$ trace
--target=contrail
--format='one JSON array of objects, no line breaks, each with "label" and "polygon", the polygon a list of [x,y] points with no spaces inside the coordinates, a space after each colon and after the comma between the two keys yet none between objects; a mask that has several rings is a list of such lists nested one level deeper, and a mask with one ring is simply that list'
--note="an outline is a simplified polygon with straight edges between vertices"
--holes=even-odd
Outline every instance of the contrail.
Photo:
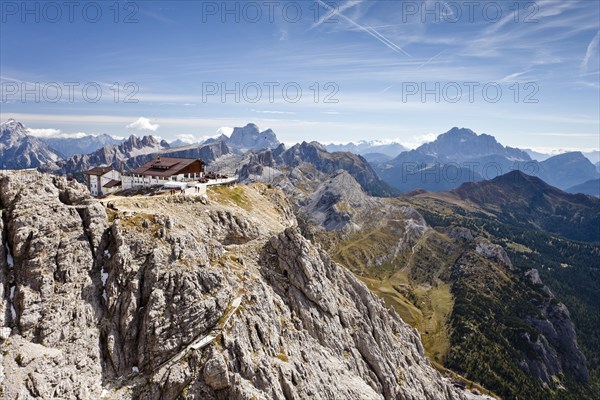
[{"label": "contrail", "polygon": [[326,9],[339,16],[352,25],[367,33],[397,53],[401,53],[409,57],[413,57],[411,55],[394,43],[378,32],[378,31],[371,27],[366,27],[338,12],[334,9],[320,0],[316,0],[317,4],[318,3]]}]

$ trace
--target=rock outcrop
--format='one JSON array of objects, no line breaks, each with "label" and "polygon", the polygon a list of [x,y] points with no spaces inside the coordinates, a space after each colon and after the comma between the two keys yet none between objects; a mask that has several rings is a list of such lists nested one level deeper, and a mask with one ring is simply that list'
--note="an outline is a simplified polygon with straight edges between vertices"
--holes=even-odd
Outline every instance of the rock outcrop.
[{"label": "rock outcrop", "polygon": [[433,369],[424,354],[419,335],[351,274],[301,235],[289,206],[280,192],[260,185],[216,192],[212,198],[146,197],[111,199],[118,211],[108,209],[88,196],[84,186],[36,172],[0,176],[0,206],[2,210],[0,264],[2,325],[11,331],[1,336],[4,376],[0,384],[5,398],[156,399],[194,398],[211,399],[463,399],[462,395]]}]

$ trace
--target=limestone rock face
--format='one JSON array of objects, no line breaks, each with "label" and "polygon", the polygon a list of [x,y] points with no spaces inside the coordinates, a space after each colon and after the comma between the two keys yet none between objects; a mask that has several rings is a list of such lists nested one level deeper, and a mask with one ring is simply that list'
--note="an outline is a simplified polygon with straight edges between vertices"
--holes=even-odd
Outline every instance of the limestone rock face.
[{"label": "limestone rock face", "polygon": [[330,178],[320,184],[318,188],[300,203],[300,212],[309,220],[311,224],[321,227],[328,231],[351,230],[360,228],[355,217],[366,209],[379,205],[381,201],[366,195],[362,190],[357,181],[346,171],[340,170]]},{"label": "limestone rock face", "polygon": [[423,351],[418,333],[391,311],[347,270],[331,261],[328,255],[302,236],[289,206],[280,192],[258,185],[217,192],[208,199],[177,199],[170,197],[110,198],[118,212],[87,196],[84,186],[34,172],[0,175],[0,245],[0,287],[2,318],[0,387],[5,398],[118,399],[396,399],[460,399],[464,398],[432,368]]},{"label": "limestone rock face", "polygon": [[[298,381],[287,389],[291,394],[287,398],[332,398],[330,394],[314,392],[318,387],[326,387],[339,398],[434,399],[461,398],[440,380],[437,372],[432,369],[426,358],[417,332],[402,321],[395,312],[389,309],[347,270],[333,263],[327,254],[315,248],[294,229],[288,229],[268,242],[263,254],[263,273],[277,295],[288,307],[291,321],[285,324],[279,332],[274,331],[275,337],[269,335],[270,341],[278,342],[289,359],[285,366],[292,378],[305,372],[310,375],[325,365],[331,370],[324,383],[315,387],[310,383],[312,379]],[[318,350],[313,354],[308,353],[308,349]],[[300,359],[301,365],[293,361]]]},{"label": "limestone rock face", "polygon": [[[93,247],[94,237],[101,237],[106,221],[105,209],[87,201],[86,188],[75,183],[68,185],[64,181],[34,173],[22,173],[0,177],[0,200],[4,222],[2,245],[3,295],[4,325],[12,331],[10,337],[3,341],[5,378],[3,389],[6,398],[93,398],[101,395],[102,357],[99,343],[100,301],[92,278],[95,267]],[[13,265],[8,267],[7,258]],[[9,250],[11,257],[6,257]]]}]

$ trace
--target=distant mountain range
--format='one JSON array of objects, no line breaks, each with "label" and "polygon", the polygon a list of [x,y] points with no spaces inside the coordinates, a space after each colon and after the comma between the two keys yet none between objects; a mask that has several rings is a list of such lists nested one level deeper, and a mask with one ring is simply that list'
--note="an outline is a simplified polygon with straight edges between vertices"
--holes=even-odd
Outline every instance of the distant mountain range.
[{"label": "distant mountain range", "polygon": [[513,170],[519,170],[539,177],[551,185],[563,189],[600,177],[596,168],[581,152],[566,153],[551,157],[541,162],[532,159],[526,151],[501,145],[493,136],[485,134],[479,135],[468,129],[455,128],[438,136],[436,140],[422,145],[416,149],[402,153],[393,159],[385,161],[371,161],[378,175],[386,182],[404,192],[420,189],[432,191],[446,191],[457,187],[466,182],[476,182],[497,177]]},{"label": "distant mountain range", "polygon": [[36,168],[46,163],[57,161],[62,157],[58,152],[53,150],[43,141],[33,136],[29,136],[27,128],[22,124],[10,118],[7,122],[0,124],[0,169],[19,169]]},{"label": "distant mountain range", "polygon": [[[421,189],[432,191],[449,191],[467,182],[477,182],[494,178],[512,170],[519,170],[538,177],[549,184],[565,190],[596,194],[594,180],[599,179],[598,165],[593,165],[580,151],[557,155],[540,162],[532,159],[529,151],[503,146],[493,136],[485,134],[479,135],[469,129],[455,128],[438,136],[436,140],[409,151],[397,142],[363,141],[341,145],[321,145],[316,142],[299,144],[289,149],[280,149],[281,144],[271,129],[262,131],[254,124],[234,128],[230,136],[223,135],[209,139],[200,144],[185,144],[181,141],[169,144],[152,136],[137,137],[133,135],[123,141],[115,139],[108,135],[88,136],[81,138],[55,138],[41,139],[28,135],[28,129],[17,121],[11,120],[2,124],[2,135],[0,139],[0,165],[10,169],[36,168],[55,173],[76,174],[95,166],[110,165],[125,170],[132,168],[152,154],[165,153],[187,154],[193,157],[198,156],[202,147],[209,146],[202,153],[210,161],[219,154],[243,154],[266,150],[298,156],[302,161],[317,164],[331,173],[330,169],[335,167],[366,176],[373,170],[377,178],[368,177],[358,181],[369,193],[386,196]],[[355,155],[362,152],[365,157]],[[281,159],[288,163],[292,159]],[[588,182],[587,186],[578,186]]]},{"label": "distant mountain range", "polygon": [[499,220],[517,226],[530,227],[534,226],[548,232],[558,234],[574,240],[600,241],[600,200],[581,194],[576,195],[564,192],[548,184],[536,177],[527,175],[519,171],[513,171],[494,179],[477,183],[466,183],[449,192],[499,216]]},{"label": "distant mountain range", "polygon": [[128,139],[117,145],[112,144],[103,147],[89,154],[76,155],[69,158],[48,163],[39,168],[44,172],[48,172],[72,175],[86,171],[96,166],[112,166],[121,170],[128,170],[127,161],[132,158],[143,155],[157,153],[164,149],[168,149],[170,145],[165,141],[159,141],[152,136],[144,136],[142,139],[132,135]]},{"label": "distant mountain range", "polygon": [[[370,162],[383,162],[391,160],[401,153],[410,150],[398,142],[387,140],[361,140],[357,142],[351,142],[343,144],[338,143],[326,144],[324,145],[327,150],[331,152],[341,151],[344,152],[348,151],[363,156]],[[569,153],[569,151],[560,151],[549,153],[527,149],[519,149],[515,148],[514,150],[519,150],[527,154],[532,160],[543,161],[555,156],[562,154]],[[595,150],[581,153],[594,164],[600,164],[600,151]],[[467,129],[464,129],[465,132],[473,132]],[[480,135],[485,137],[490,135]],[[509,146],[507,149],[511,149]]]},{"label": "distant mountain range", "polygon": [[37,138],[29,134],[29,129],[19,122],[12,119],[1,124],[0,149],[0,168],[13,169],[39,168],[43,171],[47,172],[76,175],[96,166],[109,165],[122,170],[134,168],[156,154],[162,154],[177,157],[201,157],[208,163],[221,156],[233,152],[241,154],[248,151],[275,148],[281,145],[274,132],[269,129],[261,132],[255,124],[249,124],[244,127],[235,128],[230,137],[224,135],[195,144],[188,144],[181,141],[172,144],[149,135],[141,138],[133,135],[122,141],[105,134],[97,136],[90,135],[79,138]]},{"label": "distant mountain range", "polygon": [[600,179],[593,179],[566,189],[565,191],[571,193],[580,193],[600,197]]},{"label": "distant mountain range", "polygon": [[195,142],[185,141],[180,139],[170,142],[171,148],[194,145],[205,145],[220,142],[224,142],[233,152],[242,153],[251,150],[273,149],[279,146],[280,143],[275,134],[270,128],[261,132],[255,124],[250,123],[243,127],[235,127],[230,137],[224,134],[204,140]]},{"label": "distant mountain range", "polygon": [[371,140],[369,141],[360,141],[356,143],[351,142],[344,144],[328,144],[324,147],[330,152],[349,152],[365,156],[369,154],[373,154],[384,155],[388,157],[393,158],[403,152],[409,150],[398,142],[392,142]]},{"label": "distant mountain range", "polygon": [[[536,151],[529,149],[523,149],[531,158],[538,161],[543,161],[556,155],[567,153],[570,151],[562,151],[551,153],[547,153]],[[581,152],[587,158],[593,163],[596,164],[600,162],[600,151]]]},{"label": "distant mountain range", "polygon": [[112,145],[117,145],[123,142],[123,140],[113,138],[113,137],[107,134],[97,135],[99,136],[88,135],[77,138],[42,138],[41,140],[47,144],[52,149],[56,151],[64,157],[70,157],[79,154],[89,154],[105,146]]}]

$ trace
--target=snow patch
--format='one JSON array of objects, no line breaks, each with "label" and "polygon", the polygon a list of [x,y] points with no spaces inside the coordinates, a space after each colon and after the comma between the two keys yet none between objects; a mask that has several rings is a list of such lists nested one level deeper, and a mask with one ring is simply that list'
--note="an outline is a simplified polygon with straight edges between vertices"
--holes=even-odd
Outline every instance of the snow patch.
[{"label": "snow patch", "polygon": [[101,279],[103,287],[103,292],[102,296],[105,301],[107,301],[106,283],[108,279],[108,273],[104,271],[104,268],[102,268],[101,273]]},{"label": "snow patch", "polygon": [[[102,296],[105,301],[107,301],[107,296],[106,285],[108,278],[109,274],[105,271],[104,266],[105,265],[102,265],[101,272],[101,279],[103,290]],[[104,256],[110,258],[110,254],[107,249],[104,252]]]},{"label": "snow patch", "polygon": [[7,262],[9,267],[12,268],[14,267],[14,259],[11,253],[8,243],[5,243],[5,246],[7,254]]},{"label": "snow patch", "polygon": [[16,320],[17,316],[16,311],[14,307],[14,294],[16,285],[15,287],[14,285],[10,287],[10,292],[9,299],[11,307],[11,315],[13,320]]}]

